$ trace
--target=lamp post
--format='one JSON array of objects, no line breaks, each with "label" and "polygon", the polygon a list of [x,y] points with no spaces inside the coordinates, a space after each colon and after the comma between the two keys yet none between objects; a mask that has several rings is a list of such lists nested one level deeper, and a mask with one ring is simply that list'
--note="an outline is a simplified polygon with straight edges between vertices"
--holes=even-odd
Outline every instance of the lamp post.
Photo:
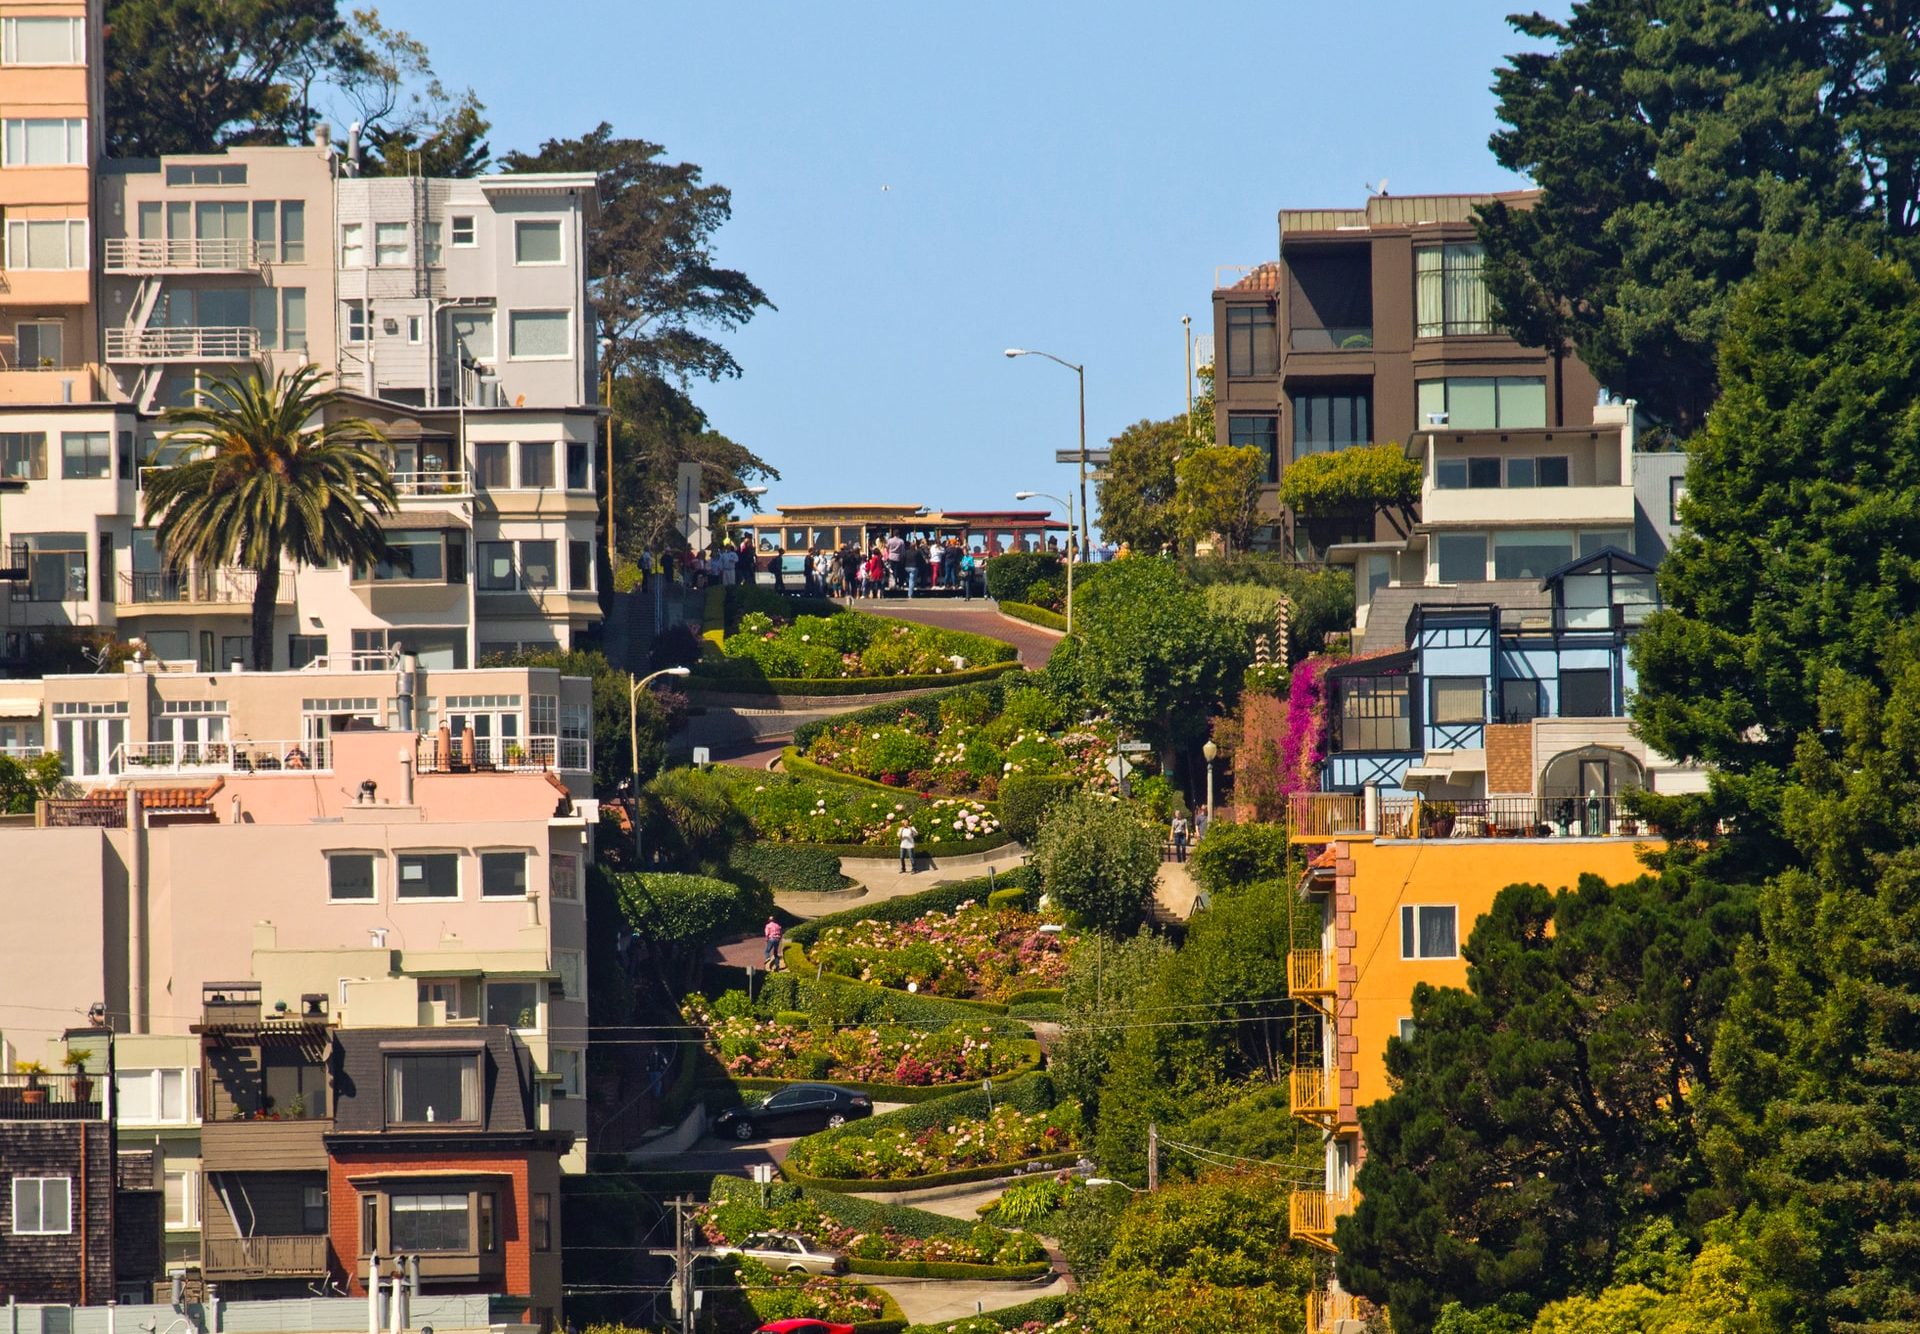
[{"label": "lamp post", "polygon": [[637,701],[642,691],[653,681],[665,676],[684,677],[690,674],[690,667],[677,666],[656,671],[636,680],[629,672],[630,686],[629,701],[630,751],[633,803],[633,833],[636,870],[640,869],[642,846],[641,804],[639,799]]},{"label": "lamp post", "polygon": [[[1064,505],[1068,513],[1070,534],[1074,527],[1074,508],[1071,496],[1063,498],[1049,493],[1023,490],[1015,493],[1014,499],[1021,501],[1036,497],[1045,498]],[[1070,551],[1066,567],[1066,632],[1071,635],[1073,627],[1073,600],[1074,562]]]},{"label": "lamp post", "polygon": [[606,536],[609,561],[609,579],[617,563],[615,533],[614,500],[615,467],[614,446],[612,341],[602,337],[600,346],[604,368],[604,400],[607,411],[605,427],[605,448],[606,460],[604,481],[606,490]]},{"label": "lamp post", "polygon": [[[1089,512],[1087,486],[1087,462],[1084,374],[1084,365],[1071,362],[1048,352],[1033,349],[1009,348],[1004,351],[1007,357],[1041,356],[1075,372],[1078,378],[1079,390],[1079,451],[1078,455],[1080,514],[1080,554],[1082,559],[1090,559]],[[1073,554],[1070,550],[1069,559],[1070,565]]]},{"label": "lamp post", "polygon": [[1206,808],[1208,826],[1210,827],[1214,817],[1215,796],[1214,789],[1214,765],[1220,750],[1213,740],[1209,739],[1202,747],[1202,753],[1207,765]]}]

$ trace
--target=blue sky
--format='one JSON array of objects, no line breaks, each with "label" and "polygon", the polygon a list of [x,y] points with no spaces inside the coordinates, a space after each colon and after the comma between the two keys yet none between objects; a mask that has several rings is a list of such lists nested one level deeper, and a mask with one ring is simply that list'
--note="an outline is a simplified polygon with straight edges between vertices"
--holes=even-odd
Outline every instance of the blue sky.
[{"label": "blue sky", "polygon": [[1514,187],[1485,147],[1494,124],[1491,70],[1523,42],[1503,23],[1509,0],[1272,0],[1268,3],[765,3],[556,0],[535,7],[496,0],[386,0],[380,17],[424,39],[446,84],[473,86],[489,107],[496,152],[580,133],[605,119],[620,133],[651,139],[733,190],[734,217],[718,238],[719,261],[748,272],[779,306],[729,337],[745,376],[694,391],[716,426],[754,449],[783,472],[767,501],[886,500],[960,509],[1007,505],[1018,487],[1065,492],[1073,476],[1052,454],[1077,440],[1073,375],[1037,358],[1006,361],[1005,346],[1039,347],[1087,365],[1089,442],[1097,444],[1135,420],[1184,408],[1181,315],[1208,330],[1214,267],[1272,258],[1279,206],[1357,206],[1384,175],[1394,194]]}]

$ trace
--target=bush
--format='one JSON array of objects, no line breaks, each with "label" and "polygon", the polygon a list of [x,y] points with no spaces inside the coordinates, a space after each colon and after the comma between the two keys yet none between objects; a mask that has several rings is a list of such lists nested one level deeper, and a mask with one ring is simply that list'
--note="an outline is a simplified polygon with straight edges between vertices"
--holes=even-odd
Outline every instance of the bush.
[{"label": "bush", "polygon": [[1016,660],[1018,654],[1010,644],[981,635],[843,610],[823,617],[801,615],[789,625],[758,611],[741,616],[737,632],[725,639],[722,658],[702,663],[703,677],[826,680],[935,675]]},{"label": "bush", "polygon": [[809,893],[823,893],[848,887],[855,883],[840,872],[838,856],[822,848],[762,841],[736,843],[728,853],[725,869],[735,880],[770,891],[779,890]]},{"label": "bush", "polygon": [[1016,660],[963,669],[938,671],[930,675],[905,675],[878,677],[812,678],[770,678],[750,668],[744,672],[725,667],[719,675],[709,670],[717,660],[703,660],[696,674],[683,682],[685,689],[712,694],[730,694],[823,697],[878,694],[938,689],[959,683],[984,682],[1011,673],[1024,672],[1024,667]]},{"label": "bush", "polygon": [[1035,842],[1035,861],[1048,896],[1082,923],[1119,935],[1130,935],[1144,920],[1146,903],[1156,884],[1161,860],[1161,835],[1158,826],[1147,824],[1138,806],[1083,792],[1050,808]]},{"label": "bush", "polygon": [[998,610],[1004,615],[1049,629],[1064,633],[1068,627],[1066,617],[1047,608],[1016,601],[1003,601],[998,604]]},{"label": "bush", "polygon": [[[1002,710],[1006,687],[1000,679],[972,683],[906,700],[886,702],[832,717],[808,722],[794,730],[794,748],[804,752],[826,729],[851,725],[868,728],[896,722],[909,715],[918,716],[932,729],[942,726],[948,706],[980,711],[983,719],[992,717]],[[960,704],[961,700],[978,700],[980,704]]]},{"label": "bush", "polygon": [[679,767],[659,774],[642,789],[643,846],[667,864],[689,868],[720,859],[731,845],[747,833],[746,822],[729,798],[725,778],[716,771]]},{"label": "bush", "polygon": [[958,1321],[943,1321],[936,1324],[908,1326],[903,1334],[987,1334],[991,1331],[1021,1330],[1030,1325],[1049,1327],[1066,1316],[1069,1304],[1064,1296],[1046,1296]]},{"label": "bush", "polygon": [[1024,887],[1010,886],[989,892],[986,903],[989,908],[996,910],[1004,908],[1025,908],[1029,893]]},{"label": "bush", "polygon": [[1058,582],[1064,580],[1064,566],[1060,556],[1049,553],[1013,552],[989,558],[984,569],[987,595],[998,601],[1034,602],[1027,592],[1036,581],[1047,580]]},{"label": "bush", "polygon": [[1003,829],[1015,841],[1030,844],[1036,835],[1047,812],[1052,806],[1074,793],[1080,787],[1077,780],[1066,776],[1016,773],[1008,776],[1000,785],[997,803]]},{"label": "bush", "polygon": [[616,566],[613,572],[614,586],[616,592],[622,594],[630,593],[640,589],[642,582],[642,573],[638,565],[632,561],[623,558]]},{"label": "bush", "polygon": [[1194,879],[1202,888],[1215,895],[1234,887],[1289,878],[1289,845],[1283,825],[1255,822],[1242,824],[1215,822],[1193,848],[1189,864]]},{"label": "bush", "polygon": [[786,939],[804,947],[816,941],[827,928],[838,926],[849,926],[864,920],[895,922],[913,921],[930,911],[952,913],[964,902],[979,901],[1001,887],[1034,888],[1038,883],[1037,875],[1030,868],[1020,867],[1001,873],[937,885],[920,892],[860,906],[802,923],[786,934]]}]

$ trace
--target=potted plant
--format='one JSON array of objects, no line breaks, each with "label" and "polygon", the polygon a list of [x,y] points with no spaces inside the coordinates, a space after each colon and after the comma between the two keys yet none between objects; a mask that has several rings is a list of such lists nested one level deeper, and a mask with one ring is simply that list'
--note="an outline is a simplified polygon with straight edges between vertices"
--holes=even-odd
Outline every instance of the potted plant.
[{"label": "potted plant", "polygon": [[22,1092],[22,1101],[29,1105],[44,1105],[47,1100],[47,1091],[40,1083],[40,1077],[47,1073],[43,1064],[38,1061],[29,1060],[16,1062],[16,1071],[27,1076],[28,1082],[26,1087]]},{"label": "potted plant", "polygon": [[87,1062],[93,1058],[93,1051],[85,1048],[68,1048],[63,1063],[74,1075],[72,1083],[74,1100],[83,1104],[91,1102],[94,1082],[88,1075]]},{"label": "potted plant", "polygon": [[523,764],[526,759],[526,753],[523,747],[517,743],[507,743],[504,752],[504,762],[509,765],[516,766]]}]

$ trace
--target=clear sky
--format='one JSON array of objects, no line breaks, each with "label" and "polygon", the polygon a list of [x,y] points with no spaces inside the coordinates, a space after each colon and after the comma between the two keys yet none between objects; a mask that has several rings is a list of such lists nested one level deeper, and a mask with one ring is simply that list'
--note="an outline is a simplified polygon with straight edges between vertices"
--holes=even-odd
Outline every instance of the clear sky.
[{"label": "clear sky", "polygon": [[1504,24],[1509,0],[1271,0],[1261,3],[1086,2],[654,3],[649,0],[384,0],[380,16],[423,39],[448,86],[472,85],[488,105],[496,152],[578,134],[607,119],[619,134],[649,138],[733,190],[733,220],[718,236],[718,260],[751,275],[778,306],[728,338],[746,371],[740,380],[694,389],[715,424],[781,470],[767,502],[906,501],[953,509],[1009,505],[1015,488],[1066,491],[1074,472],[1052,456],[1078,439],[1073,374],[1036,358],[1006,361],[1006,346],[1041,348],[1087,365],[1088,441],[1096,445],[1135,420],[1184,409],[1181,315],[1208,331],[1214,268],[1272,258],[1280,206],[1358,206],[1383,176],[1394,194],[1510,188],[1520,183],[1491,159],[1491,70],[1524,42]]}]

